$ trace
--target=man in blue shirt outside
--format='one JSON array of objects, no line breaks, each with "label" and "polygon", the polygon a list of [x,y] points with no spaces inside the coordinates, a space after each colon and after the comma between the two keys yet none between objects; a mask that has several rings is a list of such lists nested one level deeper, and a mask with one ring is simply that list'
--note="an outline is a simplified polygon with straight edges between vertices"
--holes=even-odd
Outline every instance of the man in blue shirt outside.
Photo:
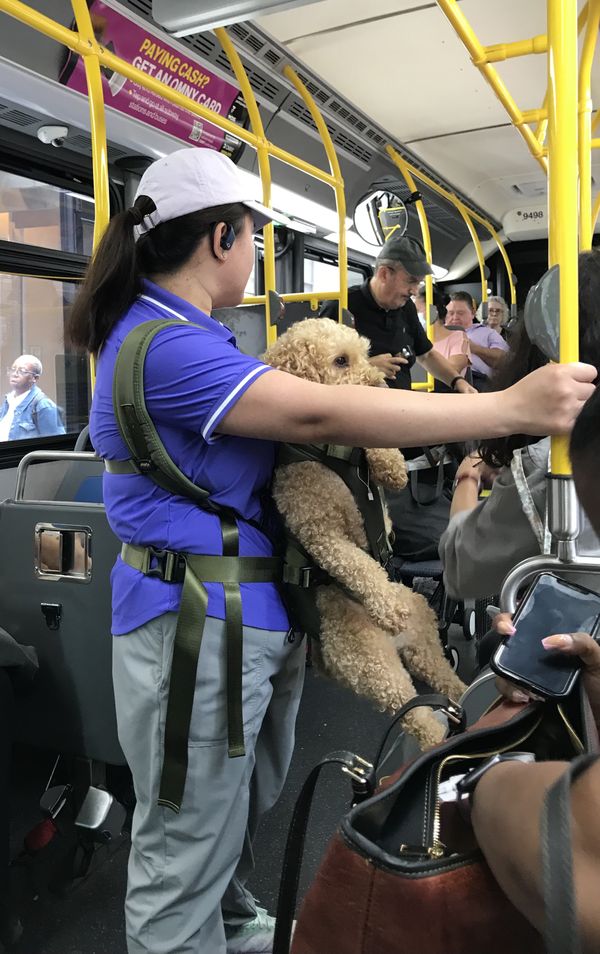
[{"label": "man in blue shirt outside", "polygon": [[489,378],[504,359],[504,355],[508,348],[507,344],[498,332],[486,325],[475,323],[475,310],[471,295],[465,291],[459,291],[451,294],[446,314],[445,325],[462,328],[466,333],[470,343],[473,385],[479,391],[484,390]]},{"label": "man in blue shirt outside", "polygon": [[0,441],[10,441],[66,433],[59,408],[37,385],[43,370],[41,361],[33,355],[24,354],[17,358],[8,372],[11,391],[7,393],[0,409]]}]

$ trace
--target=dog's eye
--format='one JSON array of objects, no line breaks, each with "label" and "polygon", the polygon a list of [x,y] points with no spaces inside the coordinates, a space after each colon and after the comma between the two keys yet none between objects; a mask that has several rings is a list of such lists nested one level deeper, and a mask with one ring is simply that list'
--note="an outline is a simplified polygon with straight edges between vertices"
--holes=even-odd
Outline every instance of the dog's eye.
[{"label": "dog's eye", "polygon": [[347,356],[343,355],[336,357],[334,362],[335,364],[336,365],[340,367],[344,367],[348,365],[348,360]]}]

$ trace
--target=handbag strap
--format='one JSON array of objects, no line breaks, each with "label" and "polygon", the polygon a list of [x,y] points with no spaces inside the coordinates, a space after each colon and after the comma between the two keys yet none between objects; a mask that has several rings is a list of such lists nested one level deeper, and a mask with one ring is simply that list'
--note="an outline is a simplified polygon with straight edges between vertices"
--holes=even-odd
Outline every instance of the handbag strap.
[{"label": "handbag strap", "polygon": [[355,755],[345,749],[331,753],[323,758],[312,770],[305,781],[296,802],[286,842],[278,900],[273,945],[273,954],[289,954],[290,943],[307,828],[314,793],[317,782],[323,768],[331,764],[340,764],[349,774],[354,775],[360,765]]},{"label": "handbag strap", "polygon": [[452,724],[451,733],[464,731],[466,724],[466,715],[464,711],[458,704],[453,702],[446,696],[439,694],[430,694],[415,696],[399,710],[388,727],[378,749],[374,762],[375,769],[379,770],[392,755],[402,740],[402,734],[398,735],[383,759],[384,750],[396,725],[415,707],[427,707],[445,712]]},{"label": "handbag strap", "polygon": [[596,755],[584,755],[573,761],[569,767],[559,779],[545,794],[541,820],[542,864],[545,916],[545,941],[547,954],[581,954],[581,939],[578,925],[573,876],[573,866],[571,836],[571,785],[600,756]]},{"label": "handbag strap", "polygon": [[[273,945],[273,954],[289,954],[290,942],[308,823],[313,798],[318,779],[324,767],[333,764],[340,764],[343,771],[351,777],[356,795],[361,799],[373,794],[375,783],[374,767],[347,750],[339,750],[326,755],[312,770],[305,781],[295,804],[286,842],[278,900]],[[378,750],[375,766],[377,765],[390,734],[397,722],[402,719],[414,708],[423,706],[445,710],[451,715],[462,711],[445,696],[437,694],[414,696],[400,709],[391,723]],[[386,757],[396,748],[395,744]]]}]

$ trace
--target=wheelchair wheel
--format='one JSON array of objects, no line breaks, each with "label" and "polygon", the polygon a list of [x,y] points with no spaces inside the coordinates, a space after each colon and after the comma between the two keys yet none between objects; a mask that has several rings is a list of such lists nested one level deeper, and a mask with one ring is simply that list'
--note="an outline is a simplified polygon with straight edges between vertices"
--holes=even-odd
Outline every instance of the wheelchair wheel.
[{"label": "wheelchair wheel", "polygon": [[445,646],[444,653],[450,664],[454,672],[457,672],[459,664],[460,658],[458,650],[453,646]]}]

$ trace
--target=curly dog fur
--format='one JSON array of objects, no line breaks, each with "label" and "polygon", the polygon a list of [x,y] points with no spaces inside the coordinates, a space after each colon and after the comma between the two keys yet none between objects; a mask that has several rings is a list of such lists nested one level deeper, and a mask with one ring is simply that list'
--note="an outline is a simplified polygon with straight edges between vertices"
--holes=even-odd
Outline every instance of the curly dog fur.
[{"label": "curly dog fur", "polygon": [[[382,566],[368,554],[364,522],[349,488],[337,474],[320,463],[309,461],[281,466],[276,472],[273,491],[275,502],[289,529],[315,560],[337,583],[319,587],[316,596],[321,618],[320,653],[322,665],[328,675],[392,713],[417,694],[406,669],[436,690],[458,699],[465,687],[446,661],[439,640],[436,617],[424,598],[398,583],[391,582]],[[309,380],[326,384],[353,384],[385,387],[384,375],[368,361],[369,342],[351,328],[325,319],[308,319],[295,324],[262,356],[269,365]],[[366,449],[371,476],[380,486],[401,490],[408,480],[403,456],[397,449]],[[444,731],[429,709],[415,709],[405,718],[406,727],[424,748],[440,741]]]}]

